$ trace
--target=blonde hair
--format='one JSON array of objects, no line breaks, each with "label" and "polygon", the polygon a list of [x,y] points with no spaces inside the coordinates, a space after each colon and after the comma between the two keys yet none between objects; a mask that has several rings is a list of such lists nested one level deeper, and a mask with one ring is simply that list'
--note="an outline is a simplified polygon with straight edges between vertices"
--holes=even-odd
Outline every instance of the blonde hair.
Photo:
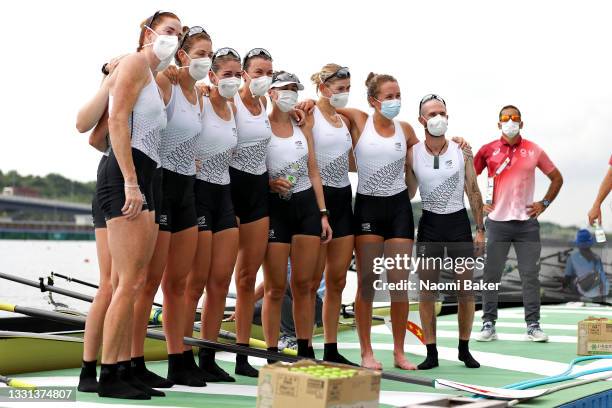
[{"label": "blonde hair", "polygon": [[[365,83],[367,90],[367,96],[376,98],[379,92],[382,85],[387,82],[398,82],[392,75],[384,74],[377,74],[370,72],[367,77]],[[368,103],[372,106],[371,102]]]},{"label": "blonde hair", "polygon": [[[322,67],[320,71],[315,73],[311,75],[311,80],[316,87],[325,82],[326,79],[330,77],[335,73],[342,68],[342,66],[334,63],[328,63]],[[332,82],[336,79],[334,79],[330,82]]]}]

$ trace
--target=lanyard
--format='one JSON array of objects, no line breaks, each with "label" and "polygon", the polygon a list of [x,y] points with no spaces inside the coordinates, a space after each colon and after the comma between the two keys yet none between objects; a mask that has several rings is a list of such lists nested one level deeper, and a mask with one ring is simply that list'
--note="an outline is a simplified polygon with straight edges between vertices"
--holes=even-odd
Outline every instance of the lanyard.
[{"label": "lanyard", "polygon": [[485,204],[493,204],[494,186],[494,181],[495,177],[499,176],[506,168],[511,161],[514,153],[514,148],[510,153],[505,159],[498,167],[495,172],[493,176],[488,178],[487,189],[485,200]]}]

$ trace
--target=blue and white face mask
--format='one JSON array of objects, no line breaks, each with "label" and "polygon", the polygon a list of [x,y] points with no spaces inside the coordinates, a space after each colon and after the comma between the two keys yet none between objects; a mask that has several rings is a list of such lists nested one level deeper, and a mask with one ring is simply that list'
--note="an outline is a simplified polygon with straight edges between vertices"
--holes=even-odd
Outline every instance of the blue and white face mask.
[{"label": "blue and white face mask", "polygon": [[377,99],[376,100],[381,103],[380,111],[383,116],[390,120],[394,118],[399,114],[401,107],[401,99],[397,99],[380,101]]}]

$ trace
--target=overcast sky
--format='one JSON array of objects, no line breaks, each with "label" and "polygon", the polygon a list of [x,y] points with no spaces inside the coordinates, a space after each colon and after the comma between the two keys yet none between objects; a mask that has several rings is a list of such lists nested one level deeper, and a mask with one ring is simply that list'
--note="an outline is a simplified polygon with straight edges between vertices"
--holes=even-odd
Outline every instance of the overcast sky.
[{"label": "overcast sky", "polygon": [[[399,118],[412,124],[421,138],[423,130],[417,121],[418,100],[426,93],[435,92],[446,98],[450,117],[448,134],[464,136],[476,148],[500,136],[496,126],[498,109],[506,103],[521,107],[525,124],[523,135],[541,145],[561,170],[566,182],[555,204],[540,218],[564,224],[583,225],[612,151],[612,73],[610,8],[605,2],[519,1],[504,2],[488,1],[317,1],[300,2],[269,0],[245,2],[169,1],[22,1],[4,5],[5,56],[0,69],[4,83],[2,89],[2,141],[0,149],[0,170],[42,175],[53,172],[84,181],[94,179],[99,155],[75,129],[75,115],[81,104],[95,92],[100,80],[100,65],[110,57],[135,50],[139,23],[158,9],[175,11],[186,25],[203,25],[212,36],[214,48],[232,46],[242,54],[254,47],[264,47],[273,54],[275,68],[295,72],[307,86],[302,97],[314,97],[314,88],[307,79],[325,63],[334,62],[350,67],[353,79],[350,106],[368,110],[363,82],[369,71],[393,74],[401,85],[403,106]],[[535,199],[541,199],[548,184],[545,177],[539,176]],[[612,228],[612,213],[608,199],[604,216],[605,225]]]}]

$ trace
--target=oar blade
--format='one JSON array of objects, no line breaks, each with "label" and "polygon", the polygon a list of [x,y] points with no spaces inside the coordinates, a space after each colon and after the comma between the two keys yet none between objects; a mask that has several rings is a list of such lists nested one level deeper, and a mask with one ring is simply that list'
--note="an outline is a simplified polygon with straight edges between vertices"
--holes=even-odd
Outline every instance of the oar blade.
[{"label": "oar blade", "polygon": [[516,399],[518,400],[534,398],[541,396],[547,393],[548,389],[535,389],[521,390],[507,389],[470,384],[462,383],[450,380],[440,379],[436,379],[434,383],[436,389],[452,389],[467,392],[478,395],[497,399],[512,400]]}]

